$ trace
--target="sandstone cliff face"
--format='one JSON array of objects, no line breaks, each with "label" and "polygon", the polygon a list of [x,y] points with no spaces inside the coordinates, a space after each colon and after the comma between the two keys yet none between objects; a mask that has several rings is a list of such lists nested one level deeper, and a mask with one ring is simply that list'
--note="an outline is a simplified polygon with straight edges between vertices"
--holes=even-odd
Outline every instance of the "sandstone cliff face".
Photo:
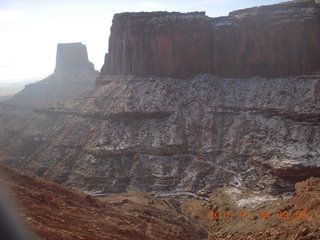
[{"label": "sandstone cliff face", "polygon": [[37,109],[36,114],[29,118],[28,129],[17,120],[11,122],[6,131],[1,132],[1,154],[2,160],[50,179],[79,189],[100,193],[121,192],[131,189],[153,192],[160,195],[201,197],[224,184],[257,191],[265,191],[271,194],[293,190],[293,184],[300,179],[320,175],[319,147],[320,131],[320,75],[309,75],[286,78],[263,78],[233,79],[204,74],[188,80],[155,77],[151,78],[142,78],[131,76],[101,76],[98,82],[99,88],[68,103]]},{"label": "sandstone cliff face", "polygon": [[57,102],[58,101],[69,100],[88,90],[93,89],[95,85],[95,79],[98,75],[98,72],[94,70],[93,64],[88,59],[86,46],[80,43],[67,43],[63,44],[58,44],[57,48],[56,65],[54,73],[42,80],[31,84],[26,85],[22,91],[18,93],[10,100],[5,102],[2,106],[5,109],[18,109],[20,110]]},{"label": "sandstone cliff face", "polygon": [[114,16],[109,43],[109,53],[106,54],[105,63],[101,71],[101,75],[114,74],[133,74],[139,76],[167,76],[183,78],[190,77],[203,72],[224,76],[240,77],[261,76],[283,76],[310,73],[320,69],[320,5],[313,0],[290,2],[281,4],[261,7],[232,12],[227,17],[211,18],[207,17],[204,12],[197,12],[184,14],[163,12],[141,13],[121,13]]},{"label": "sandstone cliff face", "polygon": [[[234,12],[225,18],[211,19],[200,13],[123,13],[115,16],[110,39],[110,49],[101,75],[96,82],[97,88],[69,102],[35,109],[35,113],[21,118],[12,119],[5,115],[0,118],[0,124],[5,124],[6,128],[0,132],[1,145],[0,160],[58,182],[83,190],[102,194],[136,189],[155,193],[160,195],[202,197],[224,184],[255,191],[264,191],[271,194],[291,191],[295,182],[308,177],[320,175],[319,147],[320,131],[320,74],[301,74],[319,69],[319,7],[309,0]],[[271,78],[262,77],[236,78],[219,77],[209,74],[200,74],[193,78],[149,77],[139,77],[143,75],[162,75],[188,77],[201,71],[236,76],[300,74],[295,76]],[[104,75],[108,74],[131,73],[137,75]]]},{"label": "sandstone cliff face", "polygon": [[207,72],[208,49],[209,43],[209,34],[208,30],[209,22],[209,18],[205,16],[205,12],[198,12],[185,14],[179,13],[155,12],[150,13],[130,13],[116,14],[114,18],[109,41],[109,52],[106,56],[106,61],[101,71],[102,74],[132,74],[140,76],[152,75],[181,76],[188,76],[197,72]]}]

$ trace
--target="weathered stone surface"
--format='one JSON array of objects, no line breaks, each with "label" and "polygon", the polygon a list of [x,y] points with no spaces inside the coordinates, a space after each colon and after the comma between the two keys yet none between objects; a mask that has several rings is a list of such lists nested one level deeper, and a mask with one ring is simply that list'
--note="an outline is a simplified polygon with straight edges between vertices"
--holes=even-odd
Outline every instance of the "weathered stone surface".
[{"label": "weathered stone surface", "polygon": [[109,52],[106,56],[106,61],[101,71],[102,74],[132,74],[140,76],[150,75],[185,76],[190,76],[190,74],[198,72],[207,72],[207,67],[209,39],[210,33],[208,32],[209,22],[209,18],[205,16],[205,12],[198,12],[185,14],[179,13],[156,12],[144,13],[127,13],[117,14],[114,16],[109,43]]},{"label": "weathered stone surface", "polygon": [[320,175],[319,147],[320,131],[320,75],[308,75],[286,78],[258,78],[238,79],[222,78],[207,74],[203,74],[188,80],[155,77],[151,78],[143,78],[131,76],[106,76],[99,79],[97,89],[71,102],[37,110],[40,115],[35,114],[29,117],[27,129],[20,119],[14,121],[0,134],[1,142],[1,160],[9,163],[16,167],[28,170],[52,180],[77,188],[98,193],[122,192],[131,189],[137,189],[164,195],[191,197],[200,196],[224,185],[230,185],[245,189],[274,193],[290,191],[296,181],[311,176]]},{"label": "weathered stone surface", "polygon": [[[110,38],[110,47],[102,73],[96,82],[97,88],[69,102],[40,107],[22,118],[5,115],[0,117],[0,125],[5,126],[0,133],[0,160],[50,179],[79,189],[103,194],[137,189],[166,196],[203,197],[215,189],[224,185],[235,186],[244,190],[261,191],[268,193],[287,192],[293,190],[294,183],[307,177],[320,175],[319,147],[320,131],[320,74],[303,74],[319,70],[319,6],[312,1],[306,0],[234,12],[227,17],[211,19],[200,13],[123,13],[115,16]],[[223,75],[249,76],[253,75],[272,76],[299,74],[295,76],[271,78],[264,77],[230,78],[207,74],[201,74],[182,80],[199,72],[212,72]],[[158,77],[140,77],[143,75],[158,75],[179,76],[182,78]],[[121,73],[138,75],[107,75]]]},{"label": "weathered stone surface", "polygon": [[56,65],[54,73],[40,81],[26,85],[24,89],[15,95],[9,100],[2,104],[2,108],[6,110],[19,110],[19,111],[34,107],[57,102],[60,101],[73,99],[80,94],[95,87],[95,80],[98,75],[98,72],[94,70],[93,64],[88,59],[86,46],[81,43],[66,43],[64,44],[58,44],[57,48]]},{"label": "weathered stone surface", "polygon": [[205,72],[223,76],[241,77],[256,76],[283,76],[310,73],[320,69],[320,10],[320,6],[312,0],[292,1],[280,4],[253,8],[232,12],[227,17],[211,18],[207,17],[204,12],[197,12],[184,14],[163,12],[121,13],[114,16],[109,43],[109,50],[105,58],[105,63],[101,71],[101,75],[114,74],[133,74],[139,76],[168,76],[181,78],[192,77],[197,74]]}]

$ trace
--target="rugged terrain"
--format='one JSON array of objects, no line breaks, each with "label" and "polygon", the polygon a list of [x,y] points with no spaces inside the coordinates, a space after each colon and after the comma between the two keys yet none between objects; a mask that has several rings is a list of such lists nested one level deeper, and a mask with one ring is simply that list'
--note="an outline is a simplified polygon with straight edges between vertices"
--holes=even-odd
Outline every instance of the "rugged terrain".
[{"label": "rugged terrain", "polygon": [[[216,190],[211,196],[209,201],[199,201],[191,200],[181,201],[165,198],[156,198],[147,193],[131,192],[112,195],[100,199],[70,190],[61,186],[21,172],[0,164],[0,184],[10,188],[11,204],[13,199],[15,203],[11,205],[16,207],[17,215],[25,225],[24,236],[29,235],[31,239],[65,240],[72,239],[122,239],[155,239],[159,240],[172,239],[243,240],[248,239],[263,240],[280,240],[284,239],[305,240],[315,240],[320,238],[319,222],[320,218],[320,183],[319,179],[312,178],[296,185],[296,191],[291,199],[285,200],[278,197],[271,199],[264,199],[261,195],[253,193],[243,193],[235,188],[224,188]],[[232,211],[235,218],[228,218],[214,219],[210,211]],[[252,217],[246,216],[242,219],[238,218],[240,211],[251,211]],[[275,214],[278,211],[290,213],[289,217],[281,217]],[[270,218],[257,214],[259,211],[270,212]],[[296,211],[300,211],[304,215],[295,215]]]},{"label": "rugged terrain", "polygon": [[[266,78],[232,79],[203,74],[191,79],[185,80],[168,78],[145,78],[130,76],[111,76],[101,77],[98,82],[98,88],[68,103],[52,105],[48,108],[38,108],[28,119],[28,128],[21,124],[21,119],[12,120],[5,131],[1,131],[1,159],[13,166],[30,171],[49,179],[75,188],[100,194],[122,192],[128,190],[140,190],[165,195],[186,197],[207,196],[213,189],[227,185],[274,194],[293,191],[294,183],[311,176],[320,175],[319,155],[319,142],[320,136],[319,113],[320,90],[319,75],[308,75],[286,78]],[[1,121],[8,122],[3,115]]]},{"label": "rugged terrain", "polygon": [[188,215],[199,226],[207,230],[209,234],[208,240],[282,240],[316,240],[320,239],[320,227],[319,223],[320,219],[319,213],[320,213],[320,178],[311,178],[296,185],[296,191],[288,198],[277,197],[269,198],[261,194],[249,192],[245,192],[233,187],[226,187],[219,189],[212,193],[209,200],[205,204],[201,201],[187,200],[180,207],[183,213]]},{"label": "rugged terrain", "polygon": [[[295,183],[312,176],[320,176],[319,148],[320,126],[320,92],[319,73],[309,73],[319,69],[318,53],[317,28],[311,31],[319,22],[319,5],[312,0],[286,3],[234,12],[225,18],[211,19],[200,13],[183,14],[162,12],[152,13],[126,13],[115,15],[110,38],[110,47],[102,73],[96,81],[96,88],[68,102],[58,103],[43,107],[36,107],[33,112],[19,118],[5,113],[0,116],[1,131],[0,160],[67,186],[97,194],[120,193],[129,190],[138,190],[155,193],[160,196],[206,199],[213,190],[226,185],[273,195],[293,192]],[[259,51],[268,68],[242,67],[244,75],[262,75],[248,78],[231,78],[208,74],[200,74],[186,79],[154,76],[142,77],[142,75],[177,75],[173,72],[154,71],[145,63],[150,63],[149,55],[154,57],[152,49],[144,48],[148,55],[137,55],[143,42],[138,41],[141,31],[152,36],[166,36],[174,46],[178,46],[174,33],[203,30],[193,24],[202,24],[204,18],[216,32],[212,36],[225,38],[224,31],[231,34],[248,28],[253,34],[243,36],[261,36],[260,27],[267,27],[274,35],[267,35],[271,45],[269,51],[254,45],[265,41],[247,37],[240,45],[233,48],[217,44],[214,40],[210,40],[210,46],[217,46],[227,52],[231,49],[256,49],[253,55],[242,57],[241,63],[249,65]],[[78,73],[78,69],[91,68],[83,44],[58,45],[56,74],[68,72]],[[185,47],[186,51],[174,51],[174,58],[170,51],[157,40],[157,49],[163,49],[165,63],[167,58],[190,60],[186,66],[194,65],[193,58],[188,55],[188,51],[203,52],[196,47]],[[222,68],[185,71],[171,61],[173,68],[190,76],[200,71],[214,72],[223,75]],[[237,69],[238,62],[223,62],[225,55],[220,53],[221,63],[233,74],[243,76]],[[290,55],[288,48],[304,51],[306,56],[299,54]],[[289,24],[293,32],[284,35],[278,34],[279,29],[290,29]],[[161,65],[162,57],[155,57],[158,66],[167,70],[167,65]],[[132,55],[140,61],[134,61],[139,67],[129,64]],[[265,71],[278,77],[263,77]],[[216,62],[203,56],[205,62],[212,64]],[[303,61],[304,65],[297,67],[294,61]],[[153,42],[153,37],[144,37],[145,41]],[[291,42],[279,41],[279,35]],[[277,56],[275,62],[266,53]],[[302,38],[302,28],[308,38]],[[288,74],[297,74],[293,76],[279,77]],[[124,75],[132,72],[138,76]],[[279,73],[278,66],[284,71]],[[155,22],[159,28],[153,28]],[[123,75],[105,75],[119,73]],[[145,68],[153,71],[144,72]],[[307,45],[312,51],[306,50]]]},{"label": "rugged terrain", "polygon": [[105,240],[148,239],[179,239],[183,240],[188,239],[193,240],[205,239],[207,235],[206,231],[202,230],[198,227],[194,227],[186,217],[180,213],[164,200],[155,199],[145,194],[135,194],[135,198],[124,197],[120,199],[116,197],[112,200],[103,202],[89,195],[75,192],[56,184],[45,181],[39,178],[27,175],[12,169],[4,165],[0,165],[0,169],[1,173],[0,178],[1,184],[11,188],[11,197],[15,199],[19,217],[31,228],[38,237],[31,233],[32,239],[64,240],[79,239],[91,240],[98,239]]},{"label": "rugged terrain", "polygon": [[[309,177],[320,175],[319,149],[320,129],[320,75],[315,70],[320,70],[319,51],[319,5],[310,0],[305,0],[232,12],[228,17],[210,19],[202,13],[190,13],[186,14],[161,12],[147,13],[124,13],[115,15],[112,26],[108,53],[100,75],[96,81],[96,88],[71,101],[44,107],[35,107],[34,112],[18,118],[3,113],[0,120],[3,129],[0,133],[1,145],[0,160],[18,168],[30,171],[38,175],[74,188],[98,194],[118,193],[130,190],[149,191],[161,196],[205,198],[216,188],[228,185],[270,194],[287,193],[293,191],[294,184]],[[88,62],[85,48],[82,44],[58,45],[56,74],[68,72],[83,74],[79,69],[89,69],[93,66]],[[195,74],[201,72],[239,76],[231,78],[208,74]],[[186,79],[148,75],[182,76]],[[252,75],[256,77],[238,78]],[[280,33],[284,29],[289,32]],[[204,38],[203,34],[211,35]]]},{"label": "rugged terrain", "polygon": [[[46,239],[257,239],[280,240],[284,239],[311,240],[320,238],[319,220],[320,174],[320,38],[320,8],[316,1],[303,0],[237,11],[220,18],[210,18],[201,12],[183,14],[162,12],[116,14],[112,24],[109,48],[100,76],[93,82],[97,74],[88,60],[85,46],[80,43],[58,45],[56,70],[47,79],[29,86],[11,100],[1,105],[0,120],[0,161],[42,177],[47,180],[24,174],[5,165],[0,165],[3,172],[7,172],[7,180],[0,174],[1,182],[10,187],[21,205],[17,205],[24,221],[29,223],[37,236]],[[211,211],[226,214],[224,218],[215,219]],[[79,193],[56,184],[57,183],[85,192]],[[248,217],[240,218],[240,211],[249,211]],[[279,218],[279,211],[290,216]],[[83,90],[91,90],[79,95]]]}]

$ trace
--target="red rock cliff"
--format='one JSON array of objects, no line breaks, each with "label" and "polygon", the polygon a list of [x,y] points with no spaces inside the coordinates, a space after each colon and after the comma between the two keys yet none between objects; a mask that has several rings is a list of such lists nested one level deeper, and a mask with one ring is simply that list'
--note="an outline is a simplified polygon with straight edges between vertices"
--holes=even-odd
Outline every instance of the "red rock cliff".
[{"label": "red rock cliff", "polygon": [[206,72],[226,76],[273,76],[294,75],[308,73],[320,70],[320,5],[313,0],[304,0],[306,1],[291,2],[268,6],[259,7],[232,12],[227,17],[211,18],[207,17],[204,12],[182,13],[155,12],[147,13],[121,13],[114,16],[109,43],[109,53],[106,54],[105,63],[101,71],[101,75],[114,74],[132,74],[140,76],[146,76],[155,75],[177,77],[189,77],[201,72]]}]

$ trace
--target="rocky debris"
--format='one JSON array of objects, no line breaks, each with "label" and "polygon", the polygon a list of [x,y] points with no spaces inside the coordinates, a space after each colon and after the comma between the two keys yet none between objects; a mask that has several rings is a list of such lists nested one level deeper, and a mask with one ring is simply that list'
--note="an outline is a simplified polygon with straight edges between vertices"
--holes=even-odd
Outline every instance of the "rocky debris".
[{"label": "rocky debris", "polygon": [[117,193],[129,190],[138,190],[152,192],[161,196],[205,199],[214,189],[227,185],[247,190],[275,194],[293,191],[295,183],[311,176],[320,176],[319,154],[320,124],[319,91],[320,75],[304,75],[287,78],[261,78],[257,77],[245,79],[222,78],[208,74],[201,74],[193,78],[187,80],[156,77],[144,78],[125,75],[100,77],[97,82],[97,89],[69,102],[39,109],[36,114],[30,114],[25,120],[16,119],[0,132],[1,144],[1,160],[59,183],[97,194]]},{"label": "rocky debris", "polygon": [[101,75],[116,74],[133,74],[139,76],[166,76],[182,78],[192,77],[199,73],[210,73],[223,76],[240,77],[262,76],[273,77],[311,73],[320,69],[320,11],[320,6],[313,0],[291,1],[274,5],[258,7],[232,12],[226,17],[210,18],[206,16],[204,12],[183,13],[155,12],[127,13],[115,14],[109,40],[109,49],[105,59],[105,63],[101,70]]},{"label": "rocky debris", "polygon": [[21,111],[35,107],[60,101],[73,99],[82,93],[88,90],[94,89],[95,85],[95,79],[98,75],[98,72],[94,70],[93,64],[88,59],[86,46],[81,43],[66,43],[62,44],[60,43],[57,47],[56,65],[54,73],[40,81],[26,85],[24,89],[15,95],[9,100],[3,103],[1,106],[4,111],[13,110]]},{"label": "rocky debris", "polygon": [[[292,197],[284,199],[277,195],[277,200],[264,202],[254,206],[250,204],[239,207],[235,204],[233,193],[250,196],[260,195],[252,192],[243,193],[241,189],[226,187],[214,190],[208,201],[186,200],[180,200],[168,198],[156,198],[150,194],[131,191],[99,198],[79,193],[58,185],[13,169],[0,163],[0,180],[2,185],[10,189],[10,199],[15,203],[17,214],[32,230],[24,231],[34,239],[46,239],[50,240],[93,239],[175,239],[240,240],[275,240],[290,239],[301,240],[306,239],[315,240],[320,238],[319,218],[320,214],[320,203],[314,204],[320,197],[320,178],[311,178],[306,181],[298,183]],[[302,218],[296,219],[295,211],[309,213]],[[230,215],[223,215],[223,211],[232,211],[234,218],[226,218]],[[212,211],[221,213],[220,218],[213,218]],[[241,211],[248,213],[242,218],[236,218]],[[289,213],[286,218],[285,211]]]},{"label": "rocky debris", "polygon": [[244,193],[241,189],[226,187],[214,191],[207,202],[192,200],[184,201],[180,206],[181,212],[187,215],[194,223],[208,231],[209,235],[208,239],[220,240],[224,239],[233,240],[237,239],[244,240],[260,240],[264,239],[271,240],[276,240],[289,239],[298,240],[308,239],[313,240],[320,239],[320,230],[319,226],[320,216],[320,205],[319,201],[320,193],[320,178],[311,178],[296,185],[296,189],[294,193],[286,198],[278,198],[272,201],[260,201],[258,205],[253,205],[249,202],[244,206],[238,206],[236,201],[251,197],[260,197],[262,194],[250,192]]},{"label": "rocky debris", "polygon": [[[138,203],[126,204],[119,207],[114,207],[108,203],[116,200],[101,201],[95,197],[82,194],[33,176],[20,172],[1,164],[0,167],[0,180],[3,185],[10,188],[12,197],[17,201],[16,206],[19,215],[31,228],[34,232],[35,236],[29,239],[67,240],[76,239],[126,240],[169,239],[178,240],[193,239],[195,240],[206,239],[207,233],[202,229],[192,225],[187,219],[180,221],[184,216],[176,211],[165,206],[159,201],[155,201],[152,206]],[[145,198],[140,194],[135,197],[144,201],[152,197]]]}]

